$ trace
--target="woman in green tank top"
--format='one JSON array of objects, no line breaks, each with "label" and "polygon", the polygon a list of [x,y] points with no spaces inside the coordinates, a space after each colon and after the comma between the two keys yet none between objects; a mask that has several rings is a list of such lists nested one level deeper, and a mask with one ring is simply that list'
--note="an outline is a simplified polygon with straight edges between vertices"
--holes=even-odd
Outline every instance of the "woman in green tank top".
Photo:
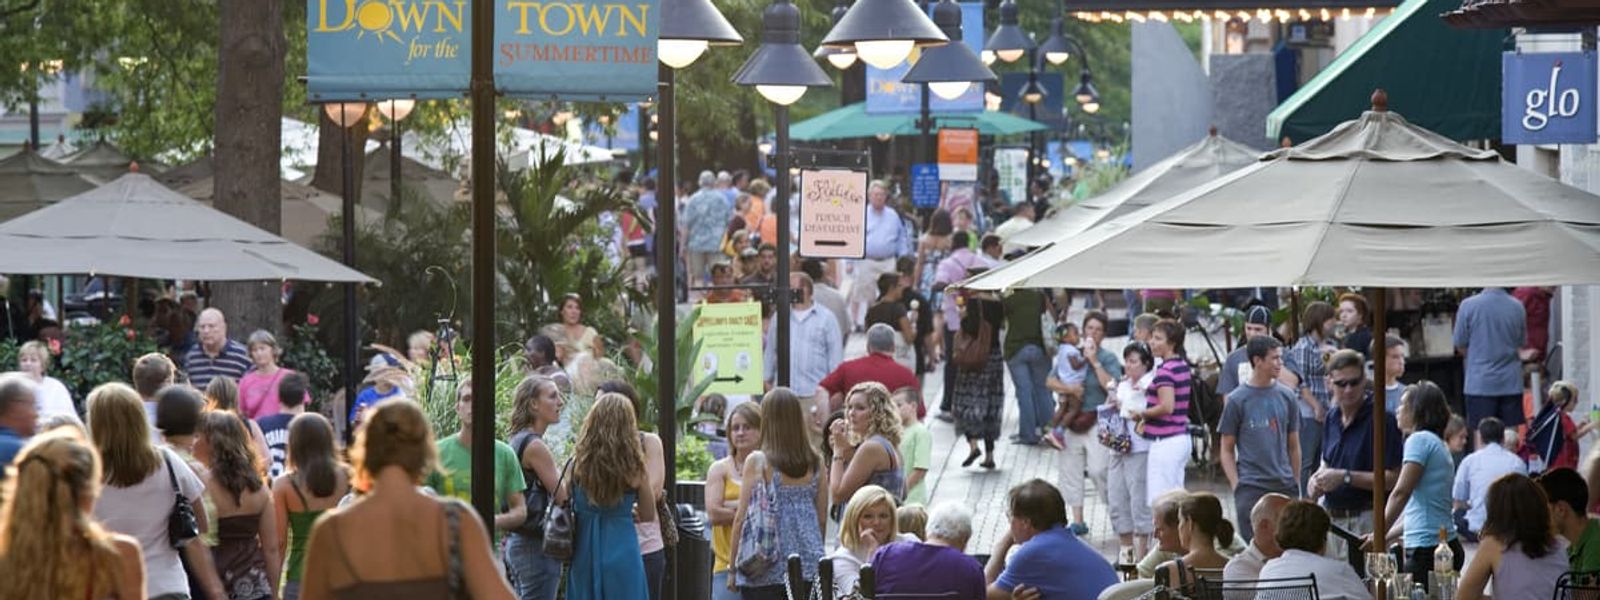
[{"label": "woman in green tank top", "polygon": [[290,422],[286,466],[289,470],[273,482],[273,495],[278,517],[277,522],[281,555],[285,556],[283,583],[280,587],[283,600],[298,600],[307,547],[313,524],[325,512],[334,508],[349,489],[349,468],[339,461],[334,449],[334,432],[330,423],[321,414],[307,413],[296,417]]}]

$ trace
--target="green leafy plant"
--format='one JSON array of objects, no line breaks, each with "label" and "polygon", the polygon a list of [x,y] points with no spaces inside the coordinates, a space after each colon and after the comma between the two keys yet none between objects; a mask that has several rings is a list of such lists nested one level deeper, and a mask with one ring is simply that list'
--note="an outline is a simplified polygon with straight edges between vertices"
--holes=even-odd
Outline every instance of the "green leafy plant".
[{"label": "green leafy plant", "polygon": [[17,363],[17,356],[20,346],[15,340],[9,338],[5,339],[0,339],[0,369],[11,370]]},{"label": "green leafy plant", "polygon": [[157,345],[153,338],[132,327],[125,317],[121,322],[67,327],[65,341],[61,346],[61,352],[56,361],[59,366],[57,377],[78,397],[84,397],[96,386],[110,381],[129,381],[133,364],[139,356],[157,351]]},{"label": "green leafy plant", "polygon": [[709,450],[706,441],[696,436],[685,436],[678,438],[676,446],[676,465],[675,472],[677,481],[703,481],[714,459]]},{"label": "green leafy plant", "polygon": [[[694,422],[694,406],[697,399],[702,396],[712,383],[711,379],[703,379],[690,386],[690,381],[695,357],[699,354],[700,344],[693,340],[692,330],[700,315],[700,310],[697,306],[683,319],[679,321],[673,346],[675,353],[675,389],[679,390],[674,408],[678,439],[684,438]],[[650,431],[657,431],[656,416],[660,406],[657,394],[659,374],[652,361],[649,365],[637,367],[626,373],[630,383],[640,394],[642,407],[641,428]],[[659,343],[656,332],[655,319],[651,320],[650,327],[632,333],[638,341],[643,356],[654,358],[659,356]]]},{"label": "green leafy plant", "polygon": [[323,399],[329,397],[339,389],[340,368],[339,363],[335,362],[317,336],[318,329],[315,324],[308,323],[293,326],[283,345],[283,353],[280,360],[283,366],[305,374],[311,383],[313,399]]},{"label": "green leafy plant", "polygon": [[[454,374],[436,373],[432,387],[425,381],[420,381],[414,395],[421,403],[437,437],[444,437],[460,430],[461,422],[456,410],[456,399],[461,384],[466,382],[471,371],[471,353],[464,343],[457,343],[456,355],[460,358]],[[496,355],[495,382],[495,438],[501,440],[510,439],[510,418],[513,407],[513,391],[525,374],[525,364],[520,355],[520,351],[513,346],[498,348]]]}]

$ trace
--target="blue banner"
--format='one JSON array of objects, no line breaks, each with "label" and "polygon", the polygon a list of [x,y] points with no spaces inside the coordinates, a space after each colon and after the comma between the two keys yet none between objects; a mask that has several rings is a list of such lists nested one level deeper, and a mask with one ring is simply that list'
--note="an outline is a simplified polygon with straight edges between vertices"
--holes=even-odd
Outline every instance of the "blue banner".
[{"label": "blue banner", "polygon": [[[313,102],[413,97],[424,99],[458,97],[467,93],[470,75],[471,10],[474,3],[467,0],[308,0],[308,95]],[[653,96],[656,90],[656,44],[660,0],[617,0],[612,3],[549,2],[542,0],[492,0],[495,13],[494,69],[497,89],[510,96],[580,100],[630,101]]]},{"label": "blue banner", "polygon": [[[905,61],[889,69],[881,69],[866,64],[866,78],[867,94],[865,112],[869,114],[903,114],[920,112],[920,85],[902,83],[901,80],[911,67],[910,61]],[[984,110],[983,86],[974,85],[969,88],[965,94],[953,100],[946,100],[936,95],[930,96],[930,110],[937,113],[980,112]],[[979,2],[962,2],[962,41],[976,52],[981,52],[984,41],[983,16],[983,4]]]},{"label": "blue banner", "polygon": [[1528,53],[1507,52],[1503,54],[1503,87],[1502,130],[1503,142],[1509,144],[1594,143],[1597,139],[1596,83],[1597,71],[1596,53],[1592,52]]}]

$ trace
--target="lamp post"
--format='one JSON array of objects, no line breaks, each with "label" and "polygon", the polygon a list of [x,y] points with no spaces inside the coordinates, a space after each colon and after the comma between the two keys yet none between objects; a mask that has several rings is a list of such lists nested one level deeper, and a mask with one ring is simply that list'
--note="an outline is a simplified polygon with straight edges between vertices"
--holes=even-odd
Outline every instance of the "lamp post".
[{"label": "lamp post", "polygon": [[967,92],[974,83],[985,83],[998,80],[996,76],[961,38],[962,14],[960,6],[952,0],[941,0],[934,8],[933,20],[943,33],[950,39],[951,43],[926,49],[917,62],[903,77],[902,82],[922,84],[918,125],[920,130],[919,159],[925,162],[935,162],[932,139],[934,123],[930,109],[929,92],[947,100],[952,100]]},{"label": "lamp post", "polygon": [[833,27],[821,42],[821,46],[844,49],[853,48],[862,61],[879,68],[890,68],[905,60],[913,48],[943,45],[951,41],[929,18],[924,11],[909,0],[858,0]]},{"label": "lamp post", "polygon": [[[343,245],[343,263],[352,270],[356,267],[355,246],[355,198],[352,162],[353,158],[350,146],[351,128],[363,121],[369,107],[365,102],[340,102],[324,104],[323,108],[330,120],[341,128],[341,187],[342,203],[341,218]],[[343,379],[347,406],[355,401],[357,364],[359,360],[358,351],[360,343],[356,299],[356,283],[345,283],[344,288],[345,338]]]},{"label": "lamp post", "polygon": [[[858,57],[853,46],[843,46],[833,47],[822,45],[814,52],[813,56],[819,58],[825,58],[832,66],[840,71],[846,71],[856,63]],[[849,11],[850,5],[847,0],[839,0],[831,12],[831,24],[835,26],[840,22]]]},{"label": "lamp post", "polygon": [[415,99],[391,99],[377,103],[377,108],[381,115],[391,123],[390,156],[390,182],[391,186],[390,209],[399,207],[401,200],[401,189],[402,133],[401,122],[411,113],[415,106]]},{"label": "lamp post", "polygon": [[[1038,81],[1038,69],[1036,64],[1029,72],[1029,79],[1026,85],[1019,91],[1019,99],[1028,105],[1030,119],[1037,120],[1038,105],[1048,96],[1048,92]],[[1038,141],[1037,131],[1029,134],[1029,144],[1026,169],[1027,177],[1027,188],[1030,192],[1035,180],[1037,163],[1036,156]]]},{"label": "lamp post", "polygon": [[[657,432],[662,437],[665,463],[665,490],[669,495],[675,491],[675,450],[677,389],[675,356],[676,322],[675,264],[677,253],[676,225],[675,128],[675,108],[674,89],[675,69],[688,67],[711,45],[739,45],[744,39],[709,0],[662,0],[658,44],[658,105],[657,116],[658,167],[655,235],[657,338],[656,372],[657,376]],[[675,557],[669,552],[668,572],[674,572]],[[667,589],[669,600],[676,590]]]},{"label": "lamp post", "polygon": [[[774,105],[776,191],[777,246],[782,254],[777,266],[775,299],[777,310],[775,318],[778,363],[776,369],[777,386],[789,386],[791,365],[790,331],[791,327],[790,274],[791,234],[789,220],[792,175],[789,170],[789,141],[788,106],[800,99],[809,87],[828,87],[833,81],[814,61],[800,44],[800,10],[789,0],[775,0],[764,12],[762,44],[733,77],[733,82],[742,86],[754,86],[761,95]],[[858,7],[877,0],[861,0]]]}]

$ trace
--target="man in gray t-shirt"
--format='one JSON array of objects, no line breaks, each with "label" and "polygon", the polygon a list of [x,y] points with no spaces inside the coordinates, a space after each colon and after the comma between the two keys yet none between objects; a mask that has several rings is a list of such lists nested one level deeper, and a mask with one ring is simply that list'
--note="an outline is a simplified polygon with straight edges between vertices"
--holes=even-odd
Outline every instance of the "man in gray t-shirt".
[{"label": "man in gray t-shirt", "polygon": [[[1227,355],[1218,378],[1217,393],[1225,398],[1244,381],[1249,380],[1251,371],[1245,345],[1242,345]],[[1271,311],[1264,306],[1256,305],[1246,309],[1244,329],[1246,342],[1257,337],[1270,336],[1271,320]]]},{"label": "man in gray t-shirt", "polygon": [[1281,343],[1269,336],[1253,338],[1245,347],[1252,369],[1251,378],[1228,395],[1220,421],[1221,446],[1221,464],[1234,490],[1237,515],[1236,523],[1242,536],[1249,541],[1253,536],[1249,515],[1259,498],[1270,493],[1280,493],[1293,497],[1298,497],[1300,464],[1299,414],[1296,393],[1276,380],[1283,363]]}]

